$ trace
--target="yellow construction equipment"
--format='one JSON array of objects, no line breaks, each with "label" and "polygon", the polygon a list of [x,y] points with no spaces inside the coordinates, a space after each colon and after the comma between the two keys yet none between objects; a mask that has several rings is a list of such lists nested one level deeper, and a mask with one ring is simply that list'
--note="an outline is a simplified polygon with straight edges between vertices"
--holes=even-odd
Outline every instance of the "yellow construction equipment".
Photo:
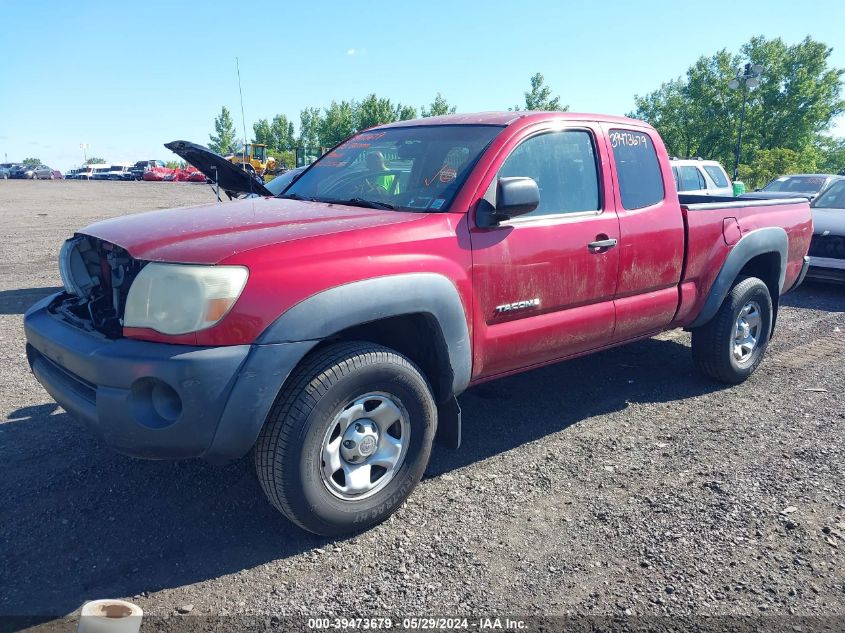
[{"label": "yellow construction equipment", "polygon": [[266,176],[274,176],[276,169],[276,159],[272,157],[267,157],[267,146],[264,144],[252,143],[248,143],[243,150],[226,157],[231,162],[236,165],[240,165],[243,169],[253,172],[262,178]]}]

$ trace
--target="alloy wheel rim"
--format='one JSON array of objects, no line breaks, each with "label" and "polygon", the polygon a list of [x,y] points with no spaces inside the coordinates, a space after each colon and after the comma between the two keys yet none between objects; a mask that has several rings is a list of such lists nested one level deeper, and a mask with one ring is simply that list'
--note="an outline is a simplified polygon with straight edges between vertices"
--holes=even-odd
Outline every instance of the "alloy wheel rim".
[{"label": "alloy wheel rim", "polygon": [[761,308],[756,301],[750,301],[743,306],[738,315],[734,326],[732,349],[734,359],[740,365],[744,365],[750,362],[759,343],[762,326]]},{"label": "alloy wheel rim", "polygon": [[394,477],[404,462],[410,440],[410,422],[408,412],[397,397],[381,392],[372,392],[360,396],[348,402],[333,419],[326,432],[322,443],[320,472],[324,485],[335,497],[348,501],[365,499],[382,490]]}]

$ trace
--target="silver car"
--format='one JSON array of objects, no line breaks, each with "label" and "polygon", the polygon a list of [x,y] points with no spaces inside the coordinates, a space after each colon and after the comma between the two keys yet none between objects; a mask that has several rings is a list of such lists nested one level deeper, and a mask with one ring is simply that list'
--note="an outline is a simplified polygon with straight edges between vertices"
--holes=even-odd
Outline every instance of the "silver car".
[{"label": "silver car", "polygon": [[41,164],[32,169],[32,179],[41,179],[50,180],[54,179],[53,169],[48,166]]},{"label": "silver car", "polygon": [[840,176],[829,174],[791,174],[778,177],[761,189],[747,194],[743,197],[765,198],[770,199],[804,197],[812,200],[834,183],[844,179]]},{"label": "silver car", "polygon": [[841,179],[832,184],[811,203],[813,222],[813,235],[809,250],[810,264],[807,277],[833,281],[845,281],[845,179]]}]

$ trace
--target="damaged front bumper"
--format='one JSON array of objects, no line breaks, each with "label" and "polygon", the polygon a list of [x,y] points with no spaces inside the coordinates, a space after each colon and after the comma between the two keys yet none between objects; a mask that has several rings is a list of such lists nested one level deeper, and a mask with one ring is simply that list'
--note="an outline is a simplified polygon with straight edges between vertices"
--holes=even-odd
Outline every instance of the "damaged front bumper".
[{"label": "damaged front bumper", "polygon": [[252,447],[280,388],[293,368],[316,343],[311,341],[270,345],[245,345],[202,347],[147,342],[123,338],[113,339],[78,328],[59,317],[49,307],[62,296],[58,294],[39,301],[27,311],[24,320],[29,364],[35,376],[53,398],[70,414],[84,423],[106,443],[120,452],[137,457],[155,459],[201,457],[213,461],[242,457]]}]

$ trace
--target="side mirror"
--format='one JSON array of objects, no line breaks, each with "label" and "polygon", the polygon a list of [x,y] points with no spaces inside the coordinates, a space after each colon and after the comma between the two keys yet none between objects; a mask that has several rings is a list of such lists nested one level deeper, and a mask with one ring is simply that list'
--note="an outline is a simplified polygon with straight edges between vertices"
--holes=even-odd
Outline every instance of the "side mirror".
[{"label": "side mirror", "polygon": [[478,210],[476,221],[480,227],[491,227],[516,216],[523,215],[535,210],[539,206],[540,200],[539,188],[535,180],[529,177],[506,177],[498,179],[496,189],[496,202],[494,207],[487,199],[482,200]]}]

